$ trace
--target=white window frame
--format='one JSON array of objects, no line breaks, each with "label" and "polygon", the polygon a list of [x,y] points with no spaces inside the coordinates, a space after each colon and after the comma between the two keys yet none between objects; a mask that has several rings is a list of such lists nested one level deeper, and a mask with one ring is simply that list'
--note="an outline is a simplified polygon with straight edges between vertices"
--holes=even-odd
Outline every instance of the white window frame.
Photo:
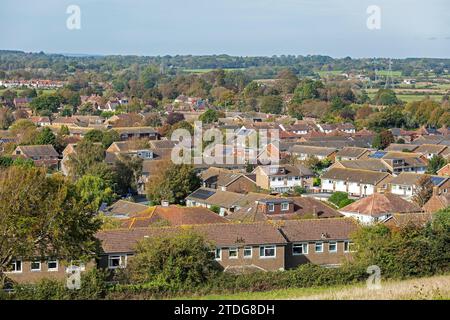
[{"label": "white window frame", "polygon": [[[332,241],[328,243],[329,247],[329,252],[332,253],[337,253],[338,249],[338,243],[336,241]],[[331,245],[334,244],[335,248],[334,250],[331,250]]]},{"label": "white window frame", "polygon": [[222,259],[222,248],[217,248],[214,250],[215,260],[217,261],[221,261]]},{"label": "white window frame", "polygon": [[[47,271],[50,272],[57,272],[59,269],[59,264],[58,260],[48,260],[47,263]],[[56,267],[54,268],[50,268],[49,265],[51,263],[55,263],[56,265]]]},{"label": "white window frame", "polygon": [[273,203],[269,203],[268,206],[268,211],[270,212],[274,212],[275,210],[275,204]]},{"label": "white window frame", "polygon": [[[253,247],[249,246],[245,246],[243,249],[243,255],[244,259],[248,259],[252,258],[253,252]],[[246,250],[250,250],[250,255],[246,255]]]},{"label": "white window frame", "polygon": [[352,242],[348,240],[344,241],[344,252],[346,253],[355,252],[355,250],[351,250],[351,245],[353,245],[353,242]]},{"label": "white window frame", "polygon": [[[40,272],[42,269],[42,262],[40,261],[31,261],[30,264],[30,271],[33,272]],[[38,269],[33,269],[33,264],[36,263],[40,266],[39,267]]]},{"label": "white window frame", "polygon": [[[281,205],[281,211],[289,211],[289,202],[282,202]],[[288,206],[286,208],[282,208],[286,205]]]},{"label": "white window frame", "polygon": [[[292,255],[295,256],[300,256],[307,255],[308,253],[308,243],[304,242],[300,243],[293,243],[292,248]],[[302,249],[302,253],[295,253],[294,251],[294,247],[301,247]]]},{"label": "white window frame", "polygon": [[[238,259],[239,253],[239,249],[236,247],[229,247],[228,250],[229,255],[229,259]],[[233,255],[232,257],[231,252],[235,252],[236,254],[234,257]]]},{"label": "white window frame", "polygon": [[[325,243],[321,242],[315,242],[315,246],[314,247],[315,253],[323,253],[324,251],[324,246],[323,244]],[[321,244],[319,245],[321,245],[321,251],[318,251],[317,249],[317,245]]]},{"label": "white window frame", "polygon": [[[259,247],[259,255],[260,259],[271,259],[276,258],[276,245],[263,245]],[[270,249],[274,248],[273,249],[274,251],[274,255],[272,256],[268,256],[265,254],[265,250],[269,248]],[[263,250],[264,255],[261,255],[261,250]]]},{"label": "white window frame", "polygon": [[[14,270],[5,272],[6,273],[22,273],[23,271],[23,263],[21,259],[14,259],[16,260],[12,260],[10,264],[13,265],[14,265]],[[20,270],[17,269],[17,262],[20,262]]]},{"label": "white window frame", "polygon": [[[127,255],[119,254],[115,255],[109,255],[108,258],[108,267],[109,269],[113,269],[126,268],[127,264]],[[119,258],[119,264],[118,266],[114,266],[111,264],[111,260]]]}]

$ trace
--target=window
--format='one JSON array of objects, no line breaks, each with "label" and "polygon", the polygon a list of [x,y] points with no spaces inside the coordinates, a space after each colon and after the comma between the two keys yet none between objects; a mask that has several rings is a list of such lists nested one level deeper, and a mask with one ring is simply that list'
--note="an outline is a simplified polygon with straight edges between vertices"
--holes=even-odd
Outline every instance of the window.
[{"label": "window", "polygon": [[269,203],[268,206],[269,213],[270,212],[274,212],[275,211],[275,207],[273,203]]},{"label": "window", "polygon": [[245,259],[246,258],[251,258],[252,256],[252,247],[244,247],[243,254]]},{"label": "window", "polygon": [[354,251],[353,247],[353,243],[349,241],[344,241],[344,252],[352,252]]},{"label": "window", "polygon": [[22,272],[22,261],[20,260],[13,260],[10,265],[8,269],[8,272],[14,273],[18,273]]},{"label": "window", "polygon": [[300,255],[304,255],[308,254],[308,243],[299,243],[297,244],[293,244],[292,250],[292,254],[295,256]]},{"label": "window", "polygon": [[322,253],[323,251],[323,242],[316,242],[315,245],[315,252],[318,253]]},{"label": "window", "polygon": [[109,257],[109,263],[108,265],[110,269],[123,268],[127,267],[126,266],[127,260],[127,256],[125,255],[112,255],[110,256]]},{"label": "window", "polygon": [[329,252],[335,253],[336,251],[337,253],[337,242],[329,242]]},{"label": "window", "polygon": [[283,202],[281,205],[281,211],[288,211],[289,209],[289,203],[287,202]]},{"label": "window", "polygon": [[221,248],[216,248],[215,253],[215,260],[221,260],[222,251]]},{"label": "window", "polygon": [[32,272],[36,272],[41,271],[41,262],[39,261],[32,261],[30,265],[30,269]]},{"label": "window", "polygon": [[238,257],[238,248],[234,247],[230,248],[229,249],[229,258],[232,259],[237,259]]},{"label": "window", "polygon": [[58,271],[58,261],[56,260],[49,260],[47,263],[47,269],[49,272]]},{"label": "window", "polygon": [[260,258],[271,258],[276,257],[276,247],[273,245],[269,245],[267,246],[260,246]]}]

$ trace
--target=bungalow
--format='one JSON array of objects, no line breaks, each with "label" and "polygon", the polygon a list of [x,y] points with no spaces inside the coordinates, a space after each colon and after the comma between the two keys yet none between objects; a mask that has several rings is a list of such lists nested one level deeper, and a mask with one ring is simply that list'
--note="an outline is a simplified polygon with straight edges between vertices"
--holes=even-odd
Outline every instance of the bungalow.
[{"label": "bungalow", "polygon": [[423,156],[428,159],[430,159],[434,157],[434,156],[438,156],[447,157],[450,151],[450,150],[447,145],[426,144],[422,144],[415,149],[414,152],[419,154]]},{"label": "bungalow", "polygon": [[51,125],[51,121],[49,117],[48,117],[34,116],[36,117],[31,117],[30,120],[32,122],[37,126],[42,127],[46,126],[50,126]]},{"label": "bungalow", "polygon": [[371,195],[379,190],[387,189],[387,181],[391,174],[384,172],[379,172],[364,170],[353,169],[331,168],[321,176],[322,184],[321,186],[322,192],[329,193],[333,193],[339,191],[347,193],[354,196],[363,197]]},{"label": "bungalow", "polygon": [[437,171],[437,174],[440,176],[450,176],[450,163],[447,164]]},{"label": "bungalow", "polygon": [[[390,191],[391,193],[407,198],[414,196],[416,189],[420,179],[424,176],[424,174],[410,173],[403,172],[399,175],[393,178],[388,182]],[[449,193],[450,187],[450,178],[446,177],[437,176],[431,175],[431,180],[433,184],[437,189],[439,194],[445,194]]]},{"label": "bungalow", "polygon": [[448,193],[438,194],[438,192],[434,192],[432,196],[423,207],[423,210],[428,213],[434,213],[440,210],[450,207],[450,193]]},{"label": "bungalow", "polygon": [[151,127],[118,127],[113,129],[118,132],[121,140],[139,139],[144,138],[152,140],[159,140],[160,136],[158,132],[157,132]]},{"label": "bungalow", "polygon": [[370,196],[359,200],[346,206],[338,211],[346,217],[350,217],[355,219],[363,224],[371,224],[383,221],[395,214],[401,213],[405,214],[421,212],[422,210],[420,207],[413,203],[405,200],[399,196],[389,193],[375,193]]},{"label": "bungalow", "polygon": [[335,156],[337,160],[341,161],[342,160],[350,160],[367,159],[371,151],[370,150],[365,148],[351,147],[346,147],[341,150],[337,152]]},{"label": "bungalow", "polygon": [[290,152],[300,160],[307,160],[308,158],[315,157],[320,160],[328,159],[333,161],[335,157],[336,153],[337,150],[335,148],[319,147],[303,145],[295,145],[290,148]]},{"label": "bungalow", "polygon": [[233,221],[242,222],[255,222],[271,220],[294,220],[304,218],[319,218],[317,219],[342,217],[342,215],[334,209],[327,205],[322,201],[317,200],[311,197],[293,197],[281,198],[264,196],[255,201],[254,201],[243,207],[233,213],[229,214],[226,218]]},{"label": "bungalow", "polygon": [[31,145],[27,146],[17,146],[13,153],[13,157],[20,157],[33,160],[36,166],[43,166],[48,167],[57,168],[59,163],[59,155],[52,145]]},{"label": "bungalow", "polygon": [[389,172],[388,166],[385,162],[380,159],[372,159],[368,159],[354,160],[343,160],[337,161],[329,167],[329,169],[336,168],[344,168],[351,169],[366,170],[380,172]]}]

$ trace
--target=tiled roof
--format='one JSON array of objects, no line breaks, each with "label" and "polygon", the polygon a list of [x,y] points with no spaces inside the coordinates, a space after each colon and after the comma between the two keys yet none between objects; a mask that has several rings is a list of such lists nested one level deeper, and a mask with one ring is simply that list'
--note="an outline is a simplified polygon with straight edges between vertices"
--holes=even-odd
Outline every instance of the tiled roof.
[{"label": "tiled roof", "polygon": [[189,230],[200,234],[220,247],[229,246],[255,245],[272,244],[286,244],[286,240],[277,229],[276,227],[269,223],[236,224],[230,223],[225,223],[221,224],[215,224],[175,227],[145,228],[108,230],[97,233],[97,237],[102,243],[102,248],[105,253],[124,253],[133,252],[137,242],[149,237],[155,237],[173,234],[185,230]]},{"label": "tiled roof", "polygon": [[381,193],[375,193],[370,196],[361,199],[341,209],[340,208],[340,212],[345,212],[354,213],[376,217],[382,216],[386,214],[401,213],[421,212],[423,210],[415,204],[411,202],[405,200],[399,196],[389,193],[379,194]]},{"label": "tiled roof", "polygon": [[54,157],[58,157],[59,155],[52,145],[29,145],[25,146],[19,146],[20,149],[26,157],[44,157],[49,156]]},{"label": "tiled roof", "polygon": [[364,170],[336,168],[332,168],[324,173],[321,178],[324,179],[338,180],[354,182],[361,183],[365,183],[375,185],[379,183],[382,180],[390,176],[388,173]]},{"label": "tiled roof", "polygon": [[280,222],[282,232],[290,242],[310,241],[331,240],[345,240],[350,238],[351,233],[357,230],[358,226],[357,222],[352,219],[344,218],[338,218],[334,219],[310,219],[286,221]]}]

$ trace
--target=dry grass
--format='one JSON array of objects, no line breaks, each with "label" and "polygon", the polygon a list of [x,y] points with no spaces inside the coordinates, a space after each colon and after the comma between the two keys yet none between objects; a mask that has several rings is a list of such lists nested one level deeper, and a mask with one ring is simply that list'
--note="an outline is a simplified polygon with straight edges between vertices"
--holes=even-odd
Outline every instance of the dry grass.
[{"label": "dry grass", "polygon": [[311,300],[399,300],[418,299],[422,300],[450,299],[450,274],[443,276],[437,276],[426,278],[419,278],[400,281],[395,281],[381,282],[381,288],[369,290],[366,286],[361,286],[346,288],[339,290],[332,290],[314,295],[295,297],[291,297],[292,299]]}]

